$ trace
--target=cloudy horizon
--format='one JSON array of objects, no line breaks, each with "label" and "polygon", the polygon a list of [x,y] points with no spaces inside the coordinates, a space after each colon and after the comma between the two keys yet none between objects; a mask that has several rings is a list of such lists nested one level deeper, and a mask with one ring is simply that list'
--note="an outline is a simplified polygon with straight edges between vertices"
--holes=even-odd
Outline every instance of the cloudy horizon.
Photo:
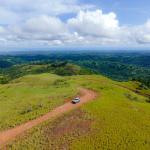
[{"label": "cloudy horizon", "polygon": [[138,1],[130,2],[128,0],[125,2],[121,2],[113,0],[109,0],[109,4],[107,8],[105,0],[98,1],[98,0],[93,1],[89,0],[37,0],[0,0],[0,50],[6,49],[19,48],[49,48],[54,46],[63,47],[78,47],[82,46],[91,47],[95,46],[98,47],[107,47],[109,44],[109,47],[133,47],[150,48],[150,14],[147,6],[150,4],[147,0],[144,0],[143,3]]}]

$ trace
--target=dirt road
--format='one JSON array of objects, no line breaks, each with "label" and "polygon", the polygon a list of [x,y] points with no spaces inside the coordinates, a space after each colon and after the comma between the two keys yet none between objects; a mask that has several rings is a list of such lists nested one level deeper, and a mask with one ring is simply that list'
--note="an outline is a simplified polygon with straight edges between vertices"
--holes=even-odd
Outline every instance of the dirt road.
[{"label": "dirt road", "polygon": [[80,96],[81,102],[77,104],[73,104],[70,102],[66,103],[63,105],[56,108],[50,112],[36,119],[35,119],[23,124],[11,129],[1,132],[0,133],[0,147],[1,147],[7,144],[8,142],[12,140],[16,137],[20,135],[29,129],[31,129],[31,128],[36,126],[45,121],[50,119],[55,118],[69,111],[79,107],[83,104],[87,102],[96,98],[96,93],[90,90],[86,89],[80,89],[81,97]]}]

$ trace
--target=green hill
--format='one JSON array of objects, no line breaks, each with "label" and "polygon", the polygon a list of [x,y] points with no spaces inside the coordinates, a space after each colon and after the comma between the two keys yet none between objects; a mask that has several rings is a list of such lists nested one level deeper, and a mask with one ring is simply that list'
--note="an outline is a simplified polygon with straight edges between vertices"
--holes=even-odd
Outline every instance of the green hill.
[{"label": "green hill", "polygon": [[98,96],[95,100],[88,103],[76,110],[68,113],[54,121],[50,120],[30,130],[20,138],[20,137],[6,147],[9,149],[26,150],[33,149],[39,150],[44,149],[68,149],[79,150],[109,149],[114,150],[119,149],[123,150],[130,149],[148,150],[150,147],[150,105],[147,101],[148,97],[141,95],[140,90],[139,94],[125,87],[128,86],[134,88],[135,83],[130,82],[130,84],[113,81],[105,77],[97,75],[91,75],[61,76],[50,74],[42,74],[38,75],[29,75],[17,79],[8,84],[0,85],[0,121],[0,129],[3,130],[39,116],[64,103],[64,100],[74,96],[78,93],[78,87],[83,87],[91,89],[97,92]]},{"label": "green hill", "polygon": [[58,62],[49,63],[51,62],[45,63],[47,62],[37,62],[29,64],[18,64],[13,66],[9,68],[4,69],[0,69],[0,83],[3,84],[9,83],[11,81],[15,79],[23,76],[26,75],[34,74],[47,73],[55,74],[63,76],[81,75],[89,74],[93,74],[93,72],[83,67],[81,67],[77,65],[72,64],[65,61],[56,61]]}]

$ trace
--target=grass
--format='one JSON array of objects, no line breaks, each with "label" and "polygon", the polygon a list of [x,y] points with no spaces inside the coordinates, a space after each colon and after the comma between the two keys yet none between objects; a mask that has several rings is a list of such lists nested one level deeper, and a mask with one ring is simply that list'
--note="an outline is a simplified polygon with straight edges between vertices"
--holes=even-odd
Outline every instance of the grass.
[{"label": "grass", "polygon": [[[70,145],[71,149],[126,149],[150,149],[150,122],[149,118],[150,114],[150,105],[145,102],[145,98],[134,93],[126,89],[120,88],[111,84],[106,88],[107,85],[103,85],[104,89],[103,90],[99,89],[99,85],[94,85],[93,83],[92,88],[98,91],[103,95],[95,101],[91,103],[86,105],[83,109],[90,114],[95,121],[91,127],[92,129],[88,136],[81,137],[74,143]],[[130,93],[131,97],[136,97],[141,102],[130,101],[123,93]]]},{"label": "grass", "polygon": [[29,75],[12,81],[12,83],[4,85],[0,85],[0,130],[2,130],[10,128],[37,117],[48,112],[54,108],[64,103],[64,100],[69,98],[76,94],[77,91],[75,86],[73,86],[69,83],[63,78],[59,76],[50,74],[41,74],[39,75]]},{"label": "grass", "polygon": [[[104,77],[96,75],[90,76],[80,76],[66,77],[66,81],[71,87],[76,85],[95,90],[99,95],[96,100],[88,103],[81,107],[80,110],[73,111],[54,121],[50,120],[35,128],[29,131],[20,139],[19,138],[15,141],[7,146],[8,149],[20,150],[41,149],[54,149],[91,150],[100,149],[105,150],[127,150],[150,150],[150,107],[149,103],[146,103],[146,97],[137,94],[130,90],[119,85],[119,83],[110,80]],[[72,120],[75,120],[74,124],[78,124],[71,130],[66,130],[69,123],[72,128]],[[62,129],[67,132],[58,135],[54,138],[53,134],[56,129],[60,134]],[[82,122],[89,121],[90,123],[88,127]],[[131,99],[126,95],[130,95]],[[137,100],[130,100],[134,98]],[[84,129],[87,132],[83,132]]]},{"label": "grass", "polygon": [[128,82],[124,82],[118,83],[121,85],[134,91],[143,95],[145,95],[149,97],[150,97],[150,89],[147,87],[138,82],[134,81],[130,81]]}]

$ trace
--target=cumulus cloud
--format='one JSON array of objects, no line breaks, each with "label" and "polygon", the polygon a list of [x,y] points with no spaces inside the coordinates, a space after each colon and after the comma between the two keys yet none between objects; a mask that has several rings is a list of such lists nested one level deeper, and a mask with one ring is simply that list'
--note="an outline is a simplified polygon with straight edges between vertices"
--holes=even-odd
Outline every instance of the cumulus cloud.
[{"label": "cumulus cloud", "polygon": [[[125,26],[120,25],[120,23],[115,12],[104,13],[101,9],[96,9],[91,5],[81,5],[78,0],[45,0],[43,4],[43,0],[25,0],[6,0],[4,1],[0,0],[0,18],[1,22],[0,31],[0,44],[1,48],[4,43],[10,46],[37,46],[64,45],[93,45],[99,46],[102,45],[121,45],[146,44],[150,44],[150,19],[145,24],[138,26],[131,27]],[[74,13],[73,17],[69,17],[71,18],[64,20],[59,16],[67,13]]]},{"label": "cumulus cloud", "polygon": [[127,28],[128,27],[120,26],[119,23],[119,19],[118,21],[117,16],[114,12],[106,13],[106,14],[101,11],[103,10],[101,10],[97,9],[99,10],[87,11],[80,11],[75,18],[71,18],[67,21],[68,27],[71,31],[77,32],[80,36],[84,37],[83,43],[90,44],[97,44],[101,45],[110,44],[120,44],[128,40],[126,39],[129,38],[130,34]]},{"label": "cumulus cloud", "polygon": [[120,39],[119,40],[119,35],[121,32],[121,27],[119,26],[119,22],[116,18],[116,17],[115,13],[103,14],[101,10],[97,10],[95,11],[80,11],[77,15],[76,17],[67,20],[67,22],[64,22],[57,17],[44,15],[37,17],[31,18],[19,26],[10,27],[10,31],[19,39],[24,40],[36,40],[43,41],[48,43],[57,44],[83,44],[81,45],[88,44],[95,44],[116,43],[114,44],[119,43]]},{"label": "cumulus cloud", "polygon": [[[6,23],[17,22],[18,20],[23,21],[32,17],[34,17],[38,16],[42,14],[51,15],[53,16],[60,15],[68,13],[76,13],[81,10],[84,10],[89,9],[95,7],[92,5],[83,5],[79,4],[78,0],[0,0],[0,20],[3,16],[3,19],[9,18],[10,19],[7,19]],[[13,20],[13,21],[11,20],[12,18]],[[5,17],[6,15],[6,18]]]},{"label": "cumulus cloud", "polygon": [[51,16],[43,15],[41,16],[32,18],[28,20],[22,24],[13,26],[9,26],[8,29],[11,34],[15,37],[14,39],[18,41],[22,40],[23,41],[28,40],[32,41],[30,40],[38,41],[42,42],[42,40],[44,44],[49,43],[55,44],[58,45],[64,42],[63,41],[63,40],[68,37],[68,39],[70,34],[66,26],[66,24],[57,17]]},{"label": "cumulus cloud", "polygon": [[65,25],[59,18],[43,15],[44,16],[35,17],[37,18],[32,18],[26,21],[26,23],[24,25],[24,30],[25,30],[29,32],[40,33],[44,33],[42,34],[47,33],[55,34],[62,33],[65,29],[66,31]]},{"label": "cumulus cloud", "polygon": [[107,14],[102,14],[104,13],[100,10],[95,10],[97,11],[80,11],[76,18],[72,18],[68,20],[68,25],[74,30],[81,34],[86,35],[96,36],[107,37],[111,37],[119,33],[120,31],[119,22],[116,17],[116,14],[112,12]]}]

